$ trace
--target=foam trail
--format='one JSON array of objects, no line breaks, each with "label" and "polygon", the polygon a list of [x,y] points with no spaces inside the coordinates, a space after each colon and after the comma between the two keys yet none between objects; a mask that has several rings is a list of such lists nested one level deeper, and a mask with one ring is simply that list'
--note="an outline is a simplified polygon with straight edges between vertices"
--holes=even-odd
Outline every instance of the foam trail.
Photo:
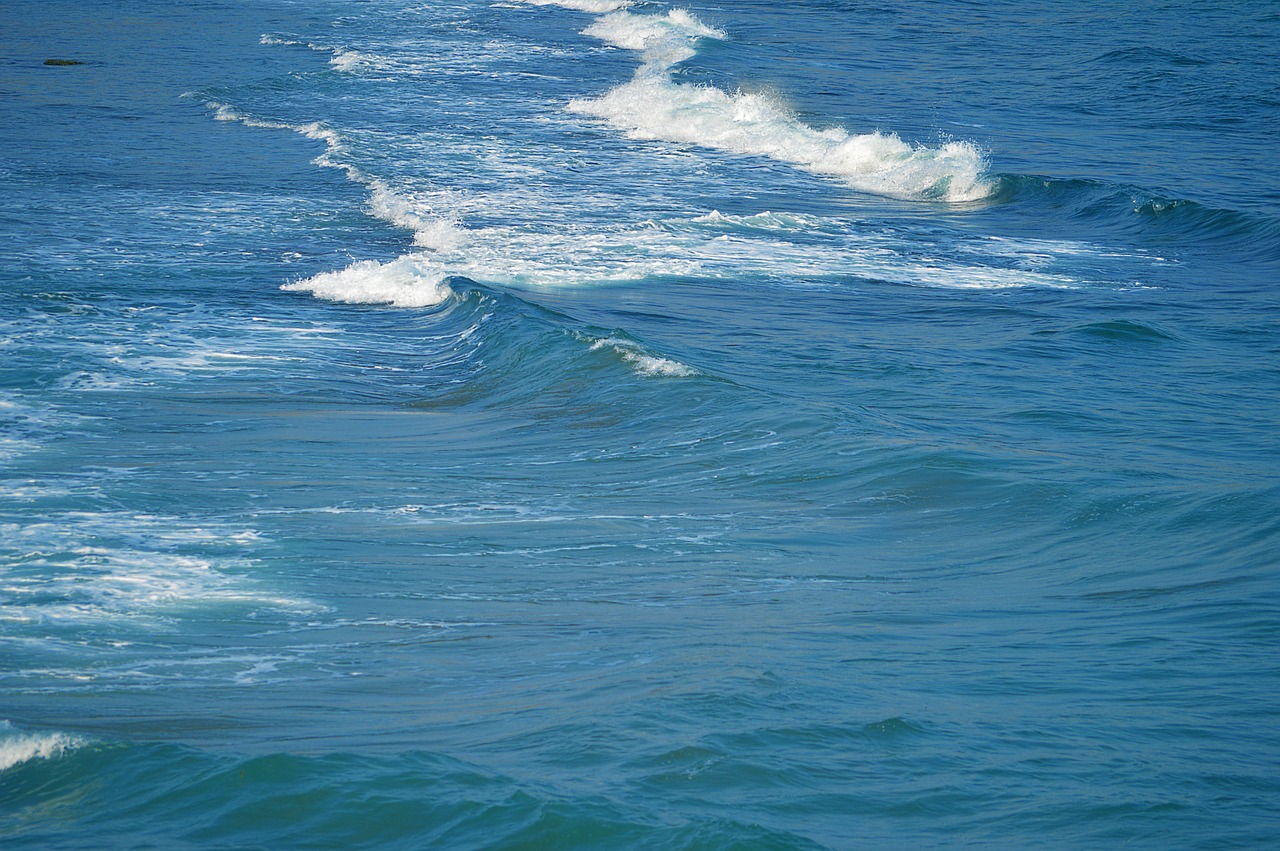
[{"label": "foam trail", "polygon": [[584,34],[597,38],[614,46],[644,53],[646,66],[665,70],[695,55],[694,43],[700,39],[726,40],[728,36],[722,31],[706,25],[685,10],[675,9],[664,15],[641,16],[619,11],[600,18],[585,30]]},{"label": "foam trail", "polygon": [[210,100],[205,105],[214,111],[214,118],[219,121],[238,122],[248,127],[289,130],[326,144],[326,151],[313,161],[317,165],[344,171],[349,179],[358,182],[367,183],[371,181],[359,169],[339,158],[345,150],[341,137],[338,133],[319,122],[304,124],[293,124],[256,118],[246,115],[230,105]]},{"label": "foam trail", "polygon": [[263,45],[280,46],[293,46],[304,47],[319,52],[331,54],[330,62],[338,71],[350,72],[366,67],[377,65],[382,58],[341,47],[314,43],[285,38],[268,34],[263,34],[258,41]]},{"label": "foam trail", "polygon": [[[210,100],[207,104],[219,121],[236,121],[250,127],[291,130],[326,144],[326,151],[313,161],[317,165],[342,170],[350,180],[364,184],[370,191],[369,211],[376,217],[413,231],[416,245],[434,251],[457,250],[466,240],[466,231],[451,219],[420,212],[392,190],[385,182],[367,175],[354,165],[344,161],[345,145],[339,133],[319,123],[295,124],[259,119],[246,115],[230,105]],[[359,261],[342,270],[322,273],[307,279],[283,285],[281,290],[311,293],[320,298],[345,303],[387,304],[399,307],[419,308],[439,305],[453,293],[444,282],[447,274],[437,269],[428,269],[411,255],[385,264],[370,260]]]},{"label": "foam trail", "polygon": [[[371,185],[370,213],[413,232],[418,250],[391,262],[359,261],[340,271],[323,273],[282,287],[337,302],[379,304],[413,308],[433,307],[452,296],[447,280],[456,275],[499,286],[549,288],[641,282],[663,277],[733,278],[745,268],[784,268],[810,278],[838,278],[856,273],[905,284],[964,288],[1059,287],[1076,285],[1081,282],[1019,264],[1011,268],[927,260],[903,252],[896,241],[850,230],[848,223],[799,214],[766,212],[751,216],[728,216],[715,212],[694,218],[642,223],[599,231],[498,226],[467,228],[440,211],[472,203],[447,191],[404,194],[374,179]],[[800,232],[823,237],[820,241],[793,242],[790,235]],[[1030,249],[1009,248],[1011,261],[1024,259]]]},{"label": "foam trail", "polygon": [[984,199],[994,191],[994,184],[985,177],[986,159],[970,142],[958,141],[935,147],[909,145],[893,133],[853,134],[839,127],[822,131],[805,124],[776,99],[760,93],[729,93],[717,88],[677,83],[670,74],[675,65],[695,55],[698,39],[724,39],[725,35],[680,9],[663,16],[646,16],[620,11],[601,17],[583,32],[620,48],[643,52],[642,64],[632,79],[597,98],[571,100],[568,110],[601,119],[626,132],[631,138],[693,144],[740,154],[765,156],[815,173],[837,178],[860,191],[892,197],[960,202]]},{"label": "foam trail", "polygon": [[632,0],[520,0],[528,5],[545,6],[556,6],[568,9],[598,14],[602,14],[617,11],[632,5]]},{"label": "foam trail", "polygon": [[455,217],[446,217],[430,212],[419,211],[415,206],[380,180],[369,180],[370,196],[370,212],[376,217],[414,232],[415,245],[438,252],[456,250],[464,246],[468,239],[468,234]]},{"label": "foam trail", "polygon": [[685,9],[672,9],[665,15],[637,15],[626,12],[617,12],[603,16],[583,32],[624,49],[643,50],[653,46],[654,41],[670,37],[684,39],[708,38],[725,41],[729,36],[723,31],[703,23]]},{"label": "foam trail", "polygon": [[[413,233],[416,251],[391,262],[360,260],[347,267],[285,284],[282,289],[343,303],[425,308],[441,305],[454,294],[446,281],[455,276],[506,286],[552,287],[631,282],[666,276],[728,276],[748,262],[785,262],[811,276],[847,275],[851,253],[863,260],[862,271],[893,281],[901,275],[882,268],[883,249],[845,245],[797,248],[787,240],[757,235],[748,240],[644,223],[634,227],[592,233],[574,228],[467,227],[462,224],[468,210],[492,201],[455,192],[404,190],[362,171],[342,134],[321,123],[291,124],[251,117],[228,105],[211,100],[216,119],[297,132],[326,144],[316,164],[339,169],[369,190],[368,213]],[[572,100],[569,109],[603,118],[638,138],[669,140],[768,157],[839,178],[864,191],[899,197],[960,201],[984,197],[991,189],[982,177],[983,159],[971,145],[961,142],[937,148],[912,147],[892,134],[852,135],[841,129],[820,131],[804,124],[771,97],[676,83],[673,68],[695,54],[699,40],[729,38],[681,8],[644,16],[622,10],[631,3],[608,0],[524,0],[528,5],[565,7],[597,15],[584,32],[619,48],[640,53],[643,59],[632,80],[595,99]],[[907,283],[961,287],[1042,285],[1062,286],[1064,281],[1022,270],[955,270],[927,265]],[[774,213],[741,225],[749,231],[783,231],[817,228],[822,223],[789,218],[782,227]],[[263,44],[300,44],[264,35]]]},{"label": "foam trail", "polygon": [[[0,629],[39,640],[70,631],[104,625],[152,628],[186,612],[216,606],[252,611],[270,609],[309,612],[316,608],[311,602],[278,597],[242,574],[246,560],[235,551],[257,539],[256,532],[193,527],[167,517],[109,512],[74,512],[63,516],[51,515],[35,523],[0,523]],[[230,553],[210,557],[205,551],[212,546],[233,548]]]}]

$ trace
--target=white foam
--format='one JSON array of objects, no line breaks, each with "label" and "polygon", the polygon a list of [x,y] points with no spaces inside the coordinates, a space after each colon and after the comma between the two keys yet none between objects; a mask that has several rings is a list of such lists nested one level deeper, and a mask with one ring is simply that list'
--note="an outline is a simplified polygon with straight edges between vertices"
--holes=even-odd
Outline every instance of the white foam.
[{"label": "white foam", "polygon": [[193,526],[173,518],[106,512],[75,512],[38,523],[0,524],[0,620],[23,630],[102,623],[132,623],[152,627],[165,622],[179,611],[212,605],[311,611],[317,607],[309,603],[277,596],[243,573],[249,562],[235,553],[218,552],[228,547],[238,551],[259,539],[254,530]]},{"label": "white foam", "polygon": [[954,202],[978,200],[989,196],[994,188],[984,176],[986,160],[970,142],[951,142],[936,148],[909,145],[894,134],[874,133],[854,135],[842,129],[817,130],[801,122],[783,105],[767,94],[738,92],[731,94],[717,88],[677,83],[647,66],[630,81],[595,99],[575,99],[568,104],[570,111],[603,119],[636,139],[686,143],[739,154],[764,156],[820,174],[836,177],[859,191],[906,199],[927,198]]},{"label": "white foam", "polygon": [[[164,373],[175,374],[204,373],[234,373],[271,368],[281,363],[306,361],[302,357],[251,353],[221,350],[197,343],[193,349],[176,355],[139,357],[130,363],[133,369],[140,369],[146,374]],[[82,378],[78,384],[71,385],[83,390],[91,389],[102,391],[119,389],[128,385],[126,381]]]},{"label": "white foam", "polygon": [[375,66],[380,63],[381,57],[376,56],[345,48],[336,47],[330,49],[333,55],[329,61],[337,70],[345,72],[352,72],[365,67]]},{"label": "white foam", "polygon": [[8,721],[0,722],[0,772],[36,759],[49,759],[82,745],[85,741],[80,738],[63,733],[14,733]]},{"label": "white foam", "polygon": [[44,445],[50,436],[65,432],[88,418],[61,410],[46,402],[30,400],[6,391],[0,391],[0,463],[7,463],[15,458],[33,451]]},{"label": "white foam", "polygon": [[690,221],[701,225],[718,226],[737,229],[773,231],[796,233],[820,231],[830,226],[828,221],[815,216],[795,213],[766,211],[750,215],[725,215],[714,209],[711,213],[694,218]]},{"label": "white foam", "polygon": [[[468,239],[468,233],[454,218],[437,214],[392,189],[383,181],[369,176],[345,160],[346,146],[341,134],[321,123],[291,124],[253,118],[226,104],[210,101],[207,105],[215,111],[216,120],[237,121],[251,127],[290,130],[325,143],[327,151],[314,161],[317,165],[343,170],[349,179],[365,184],[370,191],[369,212],[376,217],[413,231],[416,245],[434,252],[458,251]],[[369,260],[358,261],[341,270],[321,273],[306,279],[282,285],[281,290],[311,293],[317,297],[343,303],[384,304],[407,308],[420,308],[439,305],[453,294],[444,281],[452,273],[438,264],[431,264],[426,257],[411,255],[386,263]]]},{"label": "white foam", "polygon": [[[700,38],[723,40],[728,37],[726,33],[703,23],[685,10],[673,9],[665,15],[637,15],[626,12],[616,12],[600,18],[585,30],[583,34],[597,38],[619,48],[650,52],[646,57],[646,64],[661,63],[668,67],[692,55],[693,44]],[[686,55],[674,59],[675,52],[689,51]],[[669,53],[659,49],[664,46],[674,52]]]},{"label": "white foam", "polygon": [[[425,249],[387,263],[360,261],[346,268],[288,284],[284,288],[339,302],[377,304],[416,308],[436,306],[452,295],[446,279],[457,275],[494,285],[545,289],[644,282],[659,277],[735,278],[774,269],[783,280],[841,279],[856,276],[915,286],[964,288],[1069,287],[1082,282],[1019,260],[1013,247],[1008,252],[1013,269],[947,257],[920,256],[892,233],[869,232],[839,220],[786,212],[763,212],[752,215],[725,215],[715,211],[694,218],[649,222],[597,231],[570,226],[552,229],[501,227],[469,228],[427,212],[444,206],[442,199],[403,196],[381,186],[371,206],[384,218],[415,231],[415,244]],[[664,374],[664,365],[637,360],[651,374]],[[222,366],[252,366],[251,362],[222,360]]]},{"label": "white foam", "polygon": [[632,80],[597,98],[574,99],[567,108],[573,112],[599,118],[637,139],[693,144],[738,154],[763,156],[841,180],[859,191],[907,199],[932,199],[957,202],[978,200],[990,196],[995,186],[984,176],[987,161],[970,142],[956,141],[933,147],[907,144],[894,133],[854,134],[840,127],[821,131],[802,122],[785,105],[769,95],[751,92],[730,93],[713,86],[676,83],[670,72],[675,65],[695,55],[698,39],[725,39],[727,34],[703,23],[684,10],[671,10],[665,15],[641,15],[619,11],[601,17],[583,32],[618,47],[643,52],[642,63]]},{"label": "white foam", "polygon": [[1031,286],[1054,289],[1074,289],[1082,282],[1068,276],[1022,270],[983,266],[966,266],[949,263],[909,263],[898,269],[886,269],[881,277],[892,282],[919,286],[956,289],[980,289],[985,290],[1018,288]]},{"label": "white foam", "polygon": [[456,218],[437,214],[431,210],[423,210],[403,194],[395,192],[382,181],[373,179],[370,183],[370,212],[377,217],[396,225],[414,231],[416,246],[436,251],[455,250],[461,248],[469,237]]},{"label": "white foam", "polygon": [[632,5],[633,0],[521,0],[524,4],[539,6],[554,6],[596,14],[601,14],[614,12]]},{"label": "white foam", "polygon": [[623,358],[632,364],[638,374],[646,376],[689,377],[697,374],[696,370],[681,363],[668,359],[624,351]]},{"label": "white foam", "polygon": [[51,485],[35,480],[0,480],[0,498],[7,500],[33,501],[43,499],[66,496],[72,492],[68,487]]},{"label": "white foam", "polygon": [[[368,213],[412,232],[416,250],[391,262],[364,261],[283,285],[282,289],[338,302],[426,309],[450,299],[449,278],[458,276],[496,285],[545,288],[631,282],[678,276],[731,278],[771,269],[788,282],[855,276],[914,285],[968,287],[1063,286],[1075,283],[1032,268],[1006,269],[951,258],[932,262],[890,236],[863,233],[823,218],[778,211],[728,217],[717,212],[677,222],[645,222],[591,231],[581,225],[586,219],[550,211],[547,198],[528,177],[542,173],[537,164],[556,162],[555,152],[510,151],[492,139],[477,140],[472,151],[511,178],[508,189],[469,193],[392,185],[361,170],[342,133],[324,124],[289,124],[252,118],[225,104],[209,103],[218,119],[295,131],[326,144],[317,164],[340,169],[369,190]],[[632,79],[599,97],[571,100],[568,110],[602,120],[635,138],[673,142],[772,159],[840,180],[862,191],[904,198],[961,201],[985,197],[991,190],[981,153],[965,141],[929,147],[908,144],[892,133],[853,134],[841,128],[821,130],[805,124],[775,96],[679,83],[673,66],[693,54],[702,39],[727,40],[727,34],[679,8],[646,15],[623,10],[634,4],[612,0],[523,0],[525,5],[562,7],[597,15],[584,32],[614,47],[639,53],[641,63]],[[641,375],[688,375],[686,366],[624,347],[619,353]],[[251,368],[250,360],[211,356],[208,363],[220,368]],[[302,44],[265,35],[265,44]],[[587,196],[582,204],[617,203]],[[472,228],[467,220],[503,223]]]},{"label": "white foam", "polygon": [[654,377],[691,377],[698,374],[697,370],[676,361],[646,353],[636,342],[612,337],[594,340],[589,347],[593,352],[606,347],[616,353],[640,375]]},{"label": "white foam", "polygon": [[383,57],[340,46],[330,45],[308,42],[263,33],[258,40],[260,44],[271,46],[286,46],[305,47],[314,51],[331,54],[330,63],[335,69],[345,72],[351,72],[365,68],[385,66],[387,60]]},{"label": "white foam", "polygon": [[452,290],[444,283],[445,273],[429,267],[413,255],[385,263],[370,260],[358,261],[342,270],[322,273],[304,280],[283,285],[282,290],[298,292],[309,292],[320,298],[337,302],[356,304],[384,304],[405,308],[424,308],[440,304],[452,295]]}]

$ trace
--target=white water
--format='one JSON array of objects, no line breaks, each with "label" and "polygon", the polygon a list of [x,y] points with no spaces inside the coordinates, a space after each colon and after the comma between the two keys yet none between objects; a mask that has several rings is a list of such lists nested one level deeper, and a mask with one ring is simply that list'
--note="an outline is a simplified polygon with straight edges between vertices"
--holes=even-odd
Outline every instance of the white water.
[{"label": "white water", "polygon": [[[597,230],[578,221],[560,221],[566,200],[555,193],[556,182],[528,164],[555,157],[543,148],[532,159],[516,139],[492,158],[519,163],[539,181],[520,180],[518,187],[461,193],[448,188],[392,185],[365,165],[360,142],[324,123],[288,123],[252,117],[226,104],[210,102],[217,118],[257,127],[289,129],[326,144],[316,164],[340,170],[369,191],[369,214],[412,232],[416,250],[392,261],[356,260],[346,267],[285,284],[282,289],[338,302],[424,308],[440,305],[454,293],[447,281],[455,275],[502,286],[546,288],[637,282],[658,277],[736,277],[764,266],[786,268],[812,279],[853,275],[903,284],[963,288],[1079,285],[1079,281],[1014,257],[1008,266],[913,256],[891,235],[858,233],[842,221],[777,212],[735,218],[713,213],[680,220],[644,221]],[[907,199],[967,201],[983,198],[992,190],[982,155],[968,142],[951,142],[938,147],[913,146],[892,133],[854,134],[840,128],[820,130],[803,123],[774,96],[679,83],[678,63],[695,55],[700,40],[728,40],[728,34],[679,9],[649,15],[623,11],[630,3],[526,1],[523,6],[557,6],[597,15],[583,32],[612,46],[642,55],[634,78],[596,98],[571,99],[569,112],[600,118],[634,138],[682,143],[771,159],[840,180],[860,191]],[[392,143],[408,147],[398,155],[429,154],[433,140],[405,138]],[[361,55],[360,49],[306,44],[338,56]],[[493,219],[498,210],[508,222],[476,226],[468,222]],[[288,45],[300,42],[264,35],[263,44]],[[793,233],[821,236],[797,245]],[[344,64],[344,70],[360,74],[363,67]],[[600,199],[582,198],[580,204],[602,203]]]},{"label": "white water", "polygon": [[0,721],[0,773],[18,765],[37,759],[49,759],[82,745],[83,739],[63,733],[25,733],[14,731],[8,721]]},{"label": "white water", "polygon": [[615,12],[598,19],[583,32],[622,49],[642,52],[642,63],[632,79],[597,98],[574,99],[569,105],[570,111],[602,119],[636,139],[686,143],[738,154],[763,156],[837,179],[860,191],[898,198],[960,202],[984,199],[994,191],[994,184],[985,177],[986,160],[970,142],[954,141],[935,147],[909,144],[893,133],[876,132],[856,134],[839,127],[822,130],[807,125],[775,97],[759,93],[727,92],[713,86],[677,83],[674,66],[696,55],[696,43],[702,39],[723,39],[728,36],[680,9],[663,16]]}]

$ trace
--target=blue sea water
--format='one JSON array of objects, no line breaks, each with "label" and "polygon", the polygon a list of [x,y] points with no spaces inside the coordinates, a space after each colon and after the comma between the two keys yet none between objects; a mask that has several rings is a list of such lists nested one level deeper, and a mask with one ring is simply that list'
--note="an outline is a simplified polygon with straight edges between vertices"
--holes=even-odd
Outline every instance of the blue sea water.
[{"label": "blue sea water", "polygon": [[1280,7],[1264,1],[1006,2],[432,0],[5,0],[0,22],[0,837],[5,848],[548,848],[1275,847],[1280,825]]}]

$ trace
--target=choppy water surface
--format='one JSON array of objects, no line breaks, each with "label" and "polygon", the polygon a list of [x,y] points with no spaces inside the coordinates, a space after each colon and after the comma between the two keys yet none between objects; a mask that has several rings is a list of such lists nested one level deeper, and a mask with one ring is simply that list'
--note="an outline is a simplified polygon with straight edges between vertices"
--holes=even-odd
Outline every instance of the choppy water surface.
[{"label": "choppy water surface", "polygon": [[0,834],[11,847],[268,847],[827,848],[981,845],[1267,847],[1277,834],[1277,554],[1280,550],[1280,177],[1272,161],[1280,127],[1280,16],[1257,4],[1128,3],[1081,12],[1052,4],[674,3],[605,0],[219,4],[18,3],[6,11],[0,64],[0,225],[9,249],[0,276]]}]

